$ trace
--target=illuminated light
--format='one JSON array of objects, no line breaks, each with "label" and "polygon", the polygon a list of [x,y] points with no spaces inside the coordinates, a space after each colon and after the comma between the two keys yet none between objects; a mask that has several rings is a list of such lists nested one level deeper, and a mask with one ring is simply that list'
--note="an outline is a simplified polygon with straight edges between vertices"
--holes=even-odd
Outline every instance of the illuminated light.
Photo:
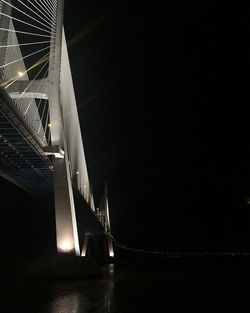
[{"label": "illuminated light", "polygon": [[66,240],[62,242],[60,246],[60,249],[66,252],[68,252],[72,250],[73,248],[73,246],[71,242]]},{"label": "illuminated light", "polygon": [[110,273],[114,273],[115,265],[113,263],[108,265],[108,269]]},{"label": "illuminated light", "polygon": [[51,128],[52,126],[51,122],[50,124],[49,122],[48,127]]},{"label": "illuminated light", "polygon": [[19,71],[17,73],[19,77],[21,77],[25,74],[23,72]]},{"label": "illuminated light", "polygon": [[88,233],[85,233],[84,238],[83,248],[82,251],[81,256],[84,257],[87,255],[87,249],[88,245],[89,235]]},{"label": "illuminated light", "polygon": [[79,175],[79,171],[76,171],[76,175]]},{"label": "illuminated light", "polygon": [[114,252],[113,245],[111,237],[108,236],[108,243],[109,257],[113,257],[112,258],[114,257]]},{"label": "illuminated light", "polygon": [[50,306],[51,308],[50,312],[81,312],[77,310],[79,309],[78,308],[82,307],[82,300],[81,296],[77,293],[70,293],[66,294],[66,292],[63,296],[57,297],[52,301]]}]

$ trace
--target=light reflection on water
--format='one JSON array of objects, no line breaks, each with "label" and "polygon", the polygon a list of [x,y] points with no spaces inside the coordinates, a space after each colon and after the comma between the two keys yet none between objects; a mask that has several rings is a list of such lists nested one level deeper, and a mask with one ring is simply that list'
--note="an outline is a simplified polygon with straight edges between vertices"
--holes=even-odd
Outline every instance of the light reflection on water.
[{"label": "light reflection on water", "polygon": [[[22,281],[0,282],[0,312],[7,313],[15,313],[19,312],[32,313],[104,313],[116,312],[112,308],[114,281],[111,277],[104,277],[106,278],[81,281],[57,281],[37,282],[33,281],[27,282]],[[105,272],[108,276],[109,269]],[[111,266],[111,273],[113,270]]]},{"label": "light reflection on water", "polygon": [[52,301],[48,305],[48,307],[45,306],[43,312],[50,313],[86,313],[90,312],[97,313],[110,313],[112,308],[112,297],[114,285],[114,279],[115,264],[108,264],[103,271],[105,279],[96,280],[85,282],[73,282],[65,284],[55,284],[53,290],[53,297]]},{"label": "light reflection on water", "polygon": [[[232,301],[236,300],[237,308],[236,312],[247,312],[238,308],[239,304],[247,304],[249,308],[249,298],[248,289],[244,289],[246,293],[246,302],[242,296],[241,292],[239,300],[235,292],[230,296],[231,283],[222,286],[218,285],[218,293],[215,283],[219,275],[223,271],[224,265],[214,269],[214,263],[209,268],[201,264],[190,265],[185,264],[162,267],[158,265],[152,266],[145,266],[141,264],[136,264],[132,266],[117,265],[117,267],[111,264],[103,269],[104,278],[78,281],[39,281],[0,281],[0,312],[7,313],[121,313],[151,313],[196,312],[208,313],[215,312],[212,297],[216,298],[216,303],[221,302],[224,308],[217,312],[225,312],[225,304],[227,303],[232,308]],[[224,299],[221,290],[226,291]],[[211,278],[212,288],[208,283]],[[237,267],[237,275],[239,274]]]},{"label": "light reflection on water", "polygon": [[58,313],[58,312],[62,313],[66,313],[70,312],[75,313],[81,312],[79,310],[82,312],[88,312],[88,301],[87,297],[85,300],[86,306],[83,311],[82,308],[79,308],[79,304],[81,296],[77,291],[76,293],[68,294],[64,296],[60,296],[54,300],[50,306],[49,312],[54,313]]},{"label": "light reflection on water", "polygon": [[77,284],[77,286],[71,285],[71,287],[74,291],[69,290],[67,285],[65,291],[63,286],[57,286],[55,291],[54,298],[49,305],[49,310],[46,308],[44,308],[44,312],[55,313],[86,313],[90,312],[97,313],[111,313],[111,307],[112,295],[114,283],[111,281],[107,282],[103,280],[95,283],[83,284]]},{"label": "light reflection on water", "polygon": [[156,312],[155,303],[152,299],[164,299],[160,292],[165,289],[159,286],[159,280],[152,280],[145,271],[140,271],[133,273],[129,270],[118,271],[113,264],[109,264],[103,269],[104,278],[81,281],[70,281],[24,282],[11,282],[0,283],[0,293],[1,297],[0,312],[13,313],[21,312],[30,313],[119,313],[144,312]]}]

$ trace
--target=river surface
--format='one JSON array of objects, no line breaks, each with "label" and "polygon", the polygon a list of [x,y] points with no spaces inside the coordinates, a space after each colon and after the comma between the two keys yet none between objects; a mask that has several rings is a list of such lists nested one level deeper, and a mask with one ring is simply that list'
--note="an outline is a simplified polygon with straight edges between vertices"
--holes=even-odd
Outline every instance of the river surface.
[{"label": "river surface", "polygon": [[[245,305],[243,293],[241,300],[234,291],[240,287],[229,279],[225,290],[225,280],[222,287],[216,279],[217,274],[213,273],[205,268],[198,271],[194,268],[167,268],[161,265],[142,266],[138,265],[131,267],[120,267],[114,264],[107,264],[102,269],[104,277],[99,279],[87,279],[83,281],[26,281],[2,281],[0,286],[1,298],[1,313],[83,313],[87,312],[98,313],[115,313],[150,312],[154,313],[169,312],[225,312],[226,308],[238,308],[237,312],[250,312],[247,299],[246,310],[239,307]],[[248,300],[248,286],[245,291]],[[223,291],[227,291],[226,296]]]}]

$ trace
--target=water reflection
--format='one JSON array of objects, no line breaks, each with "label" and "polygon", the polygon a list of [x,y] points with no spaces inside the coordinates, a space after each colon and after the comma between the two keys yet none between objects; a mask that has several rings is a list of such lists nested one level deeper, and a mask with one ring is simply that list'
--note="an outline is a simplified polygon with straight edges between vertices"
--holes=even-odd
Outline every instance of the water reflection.
[{"label": "water reflection", "polygon": [[[34,282],[4,283],[0,284],[1,306],[1,312],[15,313],[17,312],[34,313],[105,313],[160,312],[160,306],[166,298],[166,288],[165,283],[161,283],[162,274],[156,275],[150,274],[150,271],[137,268],[132,271],[129,269],[117,269],[113,264],[109,264],[103,270],[104,278],[81,281],[60,281]],[[173,283],[167,295],[174,291]]]},{"label": "water reflection", "polygon": [[104,295],[104,307],[107,312],[111,312],[111,305],[113,292],[114,284],[115,283],[111,282],[110,283],[106,285],[106,287]]},{"label": "water reflection", "polygon": [[115,269],[115,264],[111,263],[112,264],[108,264],[108,270],[110,274],[113,274]]},{"label": "water reflection", "polygon": [[[31,281],[1,281],[0,286],[0,312],[13,313],[21,312],[30,313],[126,313],[141,312],[145,313],[172,312],[193,312],[195,307],[200,312],[214,312],[214,308],[207,305],[211,299],[211,291],[214,287],[215,277],[218,278],[218,271],[212,272],[207,270],[203,263],[198,268],[196,263],[194,267],[188,266],[185,262],[184,266],[169,266],[165,269],[158,266],[145,267],[140,264],[129,267],[109,265],[103,270],[105,278],[81,281],[49,281],[45,282]],[[207,279],[208,274],[213,283],[213,288],[205,292],[208,280]],[[227,292],[224,299],[219,289],[218,295],[223,303],[230,300]],[[204,308],[204,303],[208,306],[206,311]],[[237,301],[238,306],[241,301]]]},{"label": "water reflection", "polygon": [[56,297],[49,306],[49,311],[45,308],[44,312],[57,313],[85,313],[89,312],[98,313],[111,313],[111,304],[113,284],[106,284],[102,286],[99,286],[104,288],[102,289],[98,289],[94,288],[89,289],[82,287],[81,292],[75,292],[63,295],[63,296],[60,295]]},{"label": "water reflection", "polygon": [[[76,313],[80,312],[79,310],[80,294],[78,293],[73,293],[64,296],[60,296],[53,301],[50,308],[49,312],[53,313],[57,312],[56,313],[60,312],[61,313],[67,313],[69,312]],[[87,312],[87,308],[84,308],[84,311],[82,310],[81,312]],[[87,298],[85,302],[87,306]]]},{"label": "water reflection", "polygon": [[63,285],[59,284],[54,286],[53,299],[49,305],[49,308],[44,307],[44,312],[57,313],[86,313],[90,312],[97,313],[110,313],[112,308],[112,297],[113,293],[114,283],[112,276],[114,275],[114,265],[110,264],[104,271],[106,278],[96,281],[91,281],[84,283],[79,282],[77,283],[70,283]]}]

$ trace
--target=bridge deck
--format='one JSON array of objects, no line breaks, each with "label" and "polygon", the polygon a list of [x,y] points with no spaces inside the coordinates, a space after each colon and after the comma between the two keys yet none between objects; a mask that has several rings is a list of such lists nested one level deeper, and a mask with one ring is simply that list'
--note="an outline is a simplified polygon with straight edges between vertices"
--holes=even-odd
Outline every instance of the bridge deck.
[{"label": "bridge deck", "polygon": [[[53,171],[49,160],[42,156],[36,148],[25,135],[15,124],[17,124],[15,120],[11,121],[11,115],[7,116],[2,107],[7,104],[1,98],[0,115],[0,174],[23,188],[35,194],[39,194],[51,191],[53,187],[52,180]],[[12,105],[9,102],[8,105]]]}]

